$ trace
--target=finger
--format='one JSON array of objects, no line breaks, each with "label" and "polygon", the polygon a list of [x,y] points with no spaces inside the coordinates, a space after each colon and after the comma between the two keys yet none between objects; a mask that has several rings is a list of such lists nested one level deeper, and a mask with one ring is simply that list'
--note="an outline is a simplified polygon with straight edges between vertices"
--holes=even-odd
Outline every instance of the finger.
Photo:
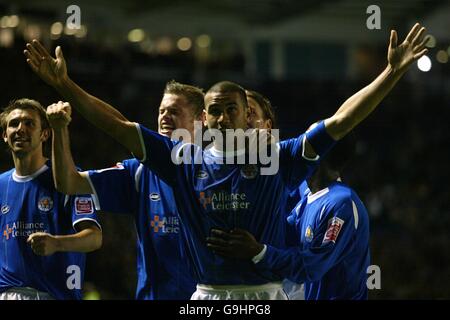
[{"label": "finger", "polygon": [[41,43],[35,39],[35,40],[32,41],[32,44],[44,59],[45,58],[53,59],[50,55],[49,53]]},{"label": "finger", "polygon": [[39,56],[36,56],[32,54],[29,50],[24,50],[23,52],[27,59],[28,59],[32,62],[33,62],[34,65],[38,66],[40,65]]},{"label": "finger", "polygon": [[30,59],[25,60],[27,61],[28,65],[32,68],[33,72],[37,73],[39,70],[39,66],[31,61]]},{"label": "finger", "polygon": [[221,247],[210,244],[208,244],[207,247],[215,254],[217,254],[224,257],[231,257],[232,255],[232,253],[228,250]]},{"label": "finger", "polygon": [[221,238],[213,237],[209,237],[206,239],[208,244],[211,244],[224,247],[229,247],[229,243],[225,240]]},{"label": "finger", "polygon": [[390,40],[390,44],[389,45],[391,49],[393,49],[397,47],[397,34],[395,30],[391,30]]},{"label": "finger", "polygon": [[424,47],[425,49],[426,44],[427,44],[431,37],[431,35],[430,37],[429,35],[425,37],[422,41],[422,42],[417,45],[414,49],[414,51],[418,51],[423,49]]},{"label": "finger", "polygon": [[406,42],[407,40],[410,44],[413,38],[414,38],[416,34],[420,29],[420,24],[418,23],[416,23],[410,31],[405,40]]},{"label": "finger", "polygon": [[222,230],[216,229],[211,229],[211,234],[214,235],[215,235],[222,238],[223,239],[229,239],[230,236],[229,233],[226,232]]},{"label": "finger", "polygon": [[426,48],[424,49],[420,52],[414,55],[414,59],[416,60],[420,58],[428,52],[428,49]]},{"label": "finger", "polygon": [[30,53],[36,60],[40,61],[44,58],[43,57],[32,44],[27,44],[26,47]]},{"label": "finger", "polygon": [[423,27],[422,27],[413,39],[412,41],[412,45],[416,45],[416,44],[421,42],[423,39],[423,37],[425,33],[426,29]]},{"label": "finger", "polygon": [[231,231],[230,233],[235,236],[244,236],[251,235],[248,231],[243,229],[237,228],[236,228],[232,230]]}]

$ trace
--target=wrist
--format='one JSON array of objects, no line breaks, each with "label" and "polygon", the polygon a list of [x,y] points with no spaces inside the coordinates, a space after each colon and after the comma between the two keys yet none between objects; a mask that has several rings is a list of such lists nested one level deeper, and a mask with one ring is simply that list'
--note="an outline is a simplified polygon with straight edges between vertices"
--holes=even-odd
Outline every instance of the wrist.
[{"label": "wrist", "polygon": [[67,74],[63,76],[62,75],[61,79],[58,79],[54,86],[57,91],[62,94],[63,93],[66,91],[71,82],[71,80]]},{"label": "wrist", "polygon": [[65,131],[68,130],[69,123],[65,123],[61,124],[50,124],[51,129],[56,133],[60,133]]},{"label": "wrist", "polygon": [[63,246],[63,242],[60,236],[52,236],[53,240],[54,240],[53,243],[54,241],[55,252],[65,251],[62,249],[64,249]]},{"label": "wrist", "polygon": [[406,65],[402,67],[398,66],[395,66],[389,63],[388,64],[385,70],[386,71],[388,75],[397,76],[402,76],[407,70],[409,66],[410,65]]}]

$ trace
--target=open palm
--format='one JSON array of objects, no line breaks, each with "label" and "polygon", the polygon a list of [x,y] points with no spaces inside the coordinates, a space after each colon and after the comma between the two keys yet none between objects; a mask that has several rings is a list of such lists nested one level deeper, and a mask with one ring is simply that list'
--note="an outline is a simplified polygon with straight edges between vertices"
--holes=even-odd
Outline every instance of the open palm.
[{"label": "open palm", "polygon": [[391,31],[390,42],[388,52],[388,61],[391,66],[395,69],[399,70],[403,70],[407,68],[410,64],[417,60],[424,55],[427,51],[425,45],[429,39],[429,36],[425,37],[425,28],[418,23],[416,23],[411,30],[403,42],[399,45],[397,45],[397,34],[395,30]]},{"label": "open palm", "polygon": [[56,59],[54,59],[38,40],[33,40],[32,43],[27,43],[24,53],[27,58],[27,62],[35,73],[43,80],[50,85],[54,87],[58,86],[67,76],[67,69],[66,64],[61,48],[58,46],[55,50]]}]

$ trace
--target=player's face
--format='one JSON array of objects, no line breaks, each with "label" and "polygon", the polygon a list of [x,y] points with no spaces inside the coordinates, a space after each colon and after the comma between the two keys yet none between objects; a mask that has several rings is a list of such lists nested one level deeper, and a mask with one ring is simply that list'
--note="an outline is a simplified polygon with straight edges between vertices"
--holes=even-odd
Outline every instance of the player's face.
[{"label": "player's face", "polygon": [[169,94],[164,94],[163,98],[161,102],[159,110],[158,125],[158,132],[162,135],[166,136],[170,138],[172,133],[175,129],[187,129],[193,136],[194,128],[194,120],[193,107],[189,104],[187,100],[183,95]]},{"label": "player's face", "polygon": [[42,153],[42,143],[46,141],[49,135],[49,130],[42,131],[41,126],[41,121],[37,111],[26,109],[27,110],[15,109],[7,117],[7,126],[3,136],[5,143],[7,143],[11,151],[18,156],[28,154],[35,151]]},{"label": "player's face", "polygon": [[213,129],[225,130],[228,129],[247,129],[248,114],[248,108],[246,108],[245,103],[237,92],[227,93],[214,92],[208,93],[205,97],[206,117],[208,128]]},{"label": "player's face", "polygon": [[272,124],[270,119],[265,119],[264,116],[262,109],[255,99],[251,98],[252,97],[247,96],[248,106],[250,111],[249,114],[249,121],[248,123],[250,128],[266,129],[270,129],[272,128]]}]

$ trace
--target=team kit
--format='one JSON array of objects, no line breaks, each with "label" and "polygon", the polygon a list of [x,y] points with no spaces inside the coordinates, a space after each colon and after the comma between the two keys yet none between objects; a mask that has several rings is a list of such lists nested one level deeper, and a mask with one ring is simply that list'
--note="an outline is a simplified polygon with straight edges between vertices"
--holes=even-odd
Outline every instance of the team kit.
[{"label": "team kit", "polygon": [[[159,107],[158,131],[152,131],[140,123],[128,119],[111,105],[90,94],[72,80],[61,47],[57,46],[53,56],[37,39],[27,43],[23,53],[30,69],[61,96],[61,100],[45,108],[37,100],[15,97],[0,113],[3,140],[13,158],[14,168],[0,175],[0,223],[2,234],[0,249],[0,300],[82,300],[86,254],[102,247],[102,228],[97,217],[103,212],[132,215],[137,235],[137,281],[135,298],[141,300],[368,300],[367,269],[370,265],[369,220],[367,209],[354,189],[345,183],[342,173],[354,150],[353,130],[371,114],[413,64],[427,52],[425,28],[416,23],[402,42],[397,41],[397,33],[392,30],[387,53],[386,67],[373,81],[350,97],[325,119],[318,119],[301,135],[280,141],[275,114],[269,99],[262,94],[228,80],[217,82],[206,91],[192,85],[171,80],[166,84]],[[125,147],[133,155],[109,168],[80,170],[73,161],[69,139],[72,112],[76,112]]]}]

